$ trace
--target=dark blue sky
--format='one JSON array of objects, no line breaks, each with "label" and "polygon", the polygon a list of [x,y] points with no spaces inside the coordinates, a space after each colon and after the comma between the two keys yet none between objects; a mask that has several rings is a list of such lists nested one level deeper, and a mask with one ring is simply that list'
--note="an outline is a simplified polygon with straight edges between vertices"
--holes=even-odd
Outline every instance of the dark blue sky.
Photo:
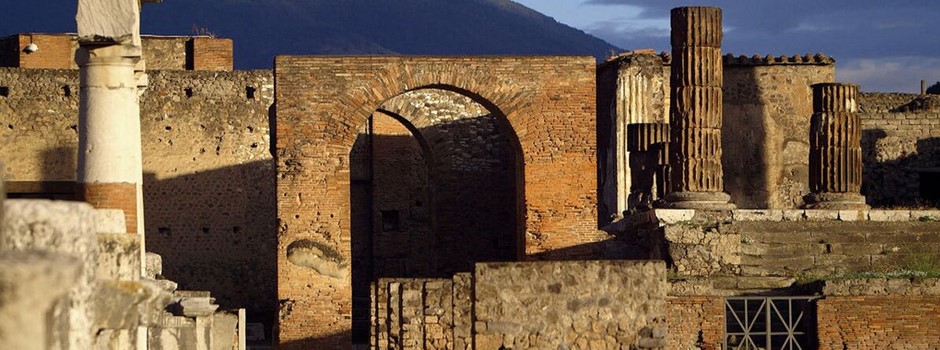
[{"label": "dark blue sky", "polygon": [[725,32],[723,50],[727,53],[751,55],[789,55],[822,52],[837,58],[837,80],[861,84],[864,91],[918,92],[921,78],[931,83],[940,81],[940,0],[897,1],[879,0],[793,0],[780,1],[748,0],[719,1],[713,0],[684,1],[648,0],[516,0],[519,2],[625,49],[652,48],[662,51],[669,51],[669,10],[676,6],[705,5],[722,7]]},{"label": "dark blue sky", "polygon": [[[653,0],[517,0],[523,4],[625,49],[652,48],[663,51],[669,50],[668,37],[669,8],[686,5],[715,5],[723,7],[725,31],[724,52],[737,54],[786,55],[822,52],[837,58],[837,80],[859,83],[864,91],[892,91],[917,92],[921,78],[932,83],[940,79],[940,0],[895,1],[876,0],[798,0],[776,1],[739,0],[729,1],[702,0],[697,2]],[[76,0],[36,0],[11,2],[0,15],[0,36],[20,32],[74,32]],[[182,13],[198,7],[189,5],[194,1],[211,1],[235,7],[241,4],[288,3],[311,0],[164,0],[163,4],[145,5],[141,29],[145,33],[189,35],[194,26],[200,26],[199,18],[220,15],[216,13]],[[251,31],[254,23],[244,23],[244,31]]]}]

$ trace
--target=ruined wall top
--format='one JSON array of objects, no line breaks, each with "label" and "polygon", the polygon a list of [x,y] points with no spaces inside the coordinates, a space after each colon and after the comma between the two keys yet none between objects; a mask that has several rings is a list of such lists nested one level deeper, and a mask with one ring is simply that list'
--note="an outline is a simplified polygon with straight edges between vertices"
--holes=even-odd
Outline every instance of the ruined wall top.
[{"label": "ruined wall top", "polygon": [[769,54],[764,56],[756,54],[752,56],[739,55],[737,56],[729,53],[724,56],[724,65],[729,66],[749,66],[772,65],[835,65],[835,59],[822,53],[812,54],[785,56],[787,55],[774,56]]}]

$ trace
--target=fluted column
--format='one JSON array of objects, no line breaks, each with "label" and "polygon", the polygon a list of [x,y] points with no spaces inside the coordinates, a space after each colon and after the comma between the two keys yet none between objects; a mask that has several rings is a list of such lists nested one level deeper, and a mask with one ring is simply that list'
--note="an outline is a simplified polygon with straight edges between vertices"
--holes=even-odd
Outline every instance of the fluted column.
[{"label": "fluted column", "polygon": [[671,170],[671,192],[665,196],[669,207],[682,208],[723,210],[734,208],[729,195],[723,192],[721,155],[722,97],[723,69],[721,51],[722,29],[720,7],[681,7],[671,10],[671,41],[672,45],[670,125],[669,161]]},{"label": "fluted column", "polygon": [[668,142],[669,127],[667,115],[662,103],[664,95],[663,58],[653,53],[638,53],[627,57],[619,73],[618,84],[617,113],[625,122],[626,135],[625,145],[629,168],[628,208],[648,208],[662,195],[657,195],[656,184],[663,182],[657,178],[662,173],[656,152],[658,144]]},{"label": "fluted column", "polygon": [[832,83],[812,84],[814,113],[811,119],[809,169],[809,185],[812,193],[805,197],[807,209],[867,209],[864,196],[860,194],[862,174],[861,123],[858,113],[857,100],[858,86],[853,84]]}]

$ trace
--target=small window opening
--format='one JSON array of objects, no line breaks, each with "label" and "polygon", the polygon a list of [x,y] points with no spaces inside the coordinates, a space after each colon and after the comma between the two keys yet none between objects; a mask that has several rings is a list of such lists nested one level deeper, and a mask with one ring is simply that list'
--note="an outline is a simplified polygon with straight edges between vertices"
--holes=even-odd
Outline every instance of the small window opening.
[{"label": "small window opening", "polygon": [[193,95],[193,89],[191,88],[186,88],[185,91],[186,96],[189,98],[191,98]]},{"label": "small window opening", "polygon": [[69,97],[73,94],[72,93],[70,86],[66,85],[65,85],[63,86],[62,87],[63,94],[65,97]]},{"label": "small window opening", "polygon": [[246,98],[249,99],[255,99],[255,95],[256,89],[253,87],[250,86],[246,87]]},{"label": "small window opening", "polygon": [[9,95],[9,87],[4,86],[0,86],[0,96],[4,97],[8,97]]}]

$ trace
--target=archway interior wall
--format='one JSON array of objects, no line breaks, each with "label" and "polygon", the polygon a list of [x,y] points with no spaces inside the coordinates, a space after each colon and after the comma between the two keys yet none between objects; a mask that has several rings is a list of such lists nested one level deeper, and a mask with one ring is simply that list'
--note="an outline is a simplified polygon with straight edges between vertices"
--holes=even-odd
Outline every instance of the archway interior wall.
[{"label": "archway interior wall", "polygon": [[[525,204],[525,254],[529,256],[558,251],[557,257],[588,257],[591,252],[568,248],[605,239],[605,235],[596,228],[595,61],[590,57],[312,57],[279,56],[275,63],[277,113],[278,213],[279,226],[278,261],[278,291],[281,306],[278,330],[280,344],[289,348],[329,347],[347,341],[343,334],[350,330],[351,299],[350,276],[336,278],[322,275],[313,269],[292,264],[287,259],[287,246],[300,239],[312,240],[336,250],[339,260],[350,257],[350,151],[362,126],[370,115],[386,101],[405,92],[424,87],[450,87],[499,108],[517,138],[524,172],[521,181]],[[338,266],[348,266],[345,261],[335,261]]]}]

